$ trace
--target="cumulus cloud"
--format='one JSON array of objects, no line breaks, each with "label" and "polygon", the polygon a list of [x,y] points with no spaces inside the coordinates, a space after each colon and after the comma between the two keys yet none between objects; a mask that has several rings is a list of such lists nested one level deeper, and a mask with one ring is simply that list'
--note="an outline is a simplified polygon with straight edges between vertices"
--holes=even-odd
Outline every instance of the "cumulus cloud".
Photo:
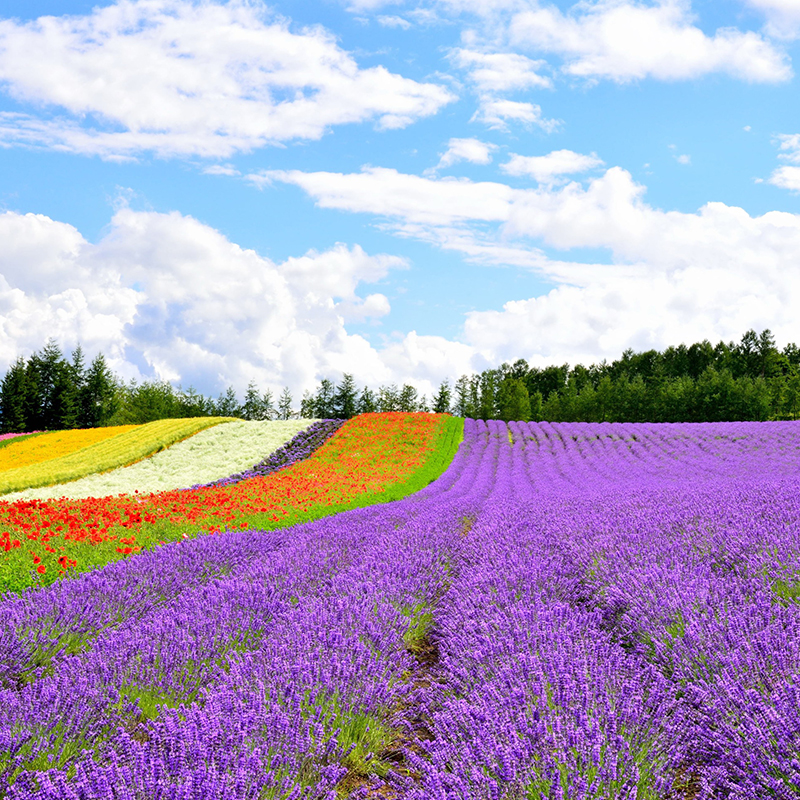
[{"label": "cumulus cloud", "polygon": [[766,29],[770,36],[781,39],[789,39],[796,38],[800,32],[800,0],[746,0],[747,4],[764,12],[766,17]]},{"label": "cumulus cloud", "polygon": [[581,154],[567,149],[562,149],[543,156],[524,156],[513,153],[507,163],[500,165],[501,170],[508,174],[516,176],[531,176],[538,182],[544,184],[551,184],[561,180],[564,176],[588,171],[600,166],[604,163],[595,153],[588,155]]},{"label": "cumulus cloud", "polygon": [[547,63],[541,60],[533,60],[521,54],[513,53],[487,53],[460,48],[453,51],[451,58],[456,65],[468,71],[469,78],[483,93],[493,93],[536,88],[552,88],[552,80],[537,73]]},{"label": "cumulus cloud", "polygon": [[337,245],[324,252],[312,251],[277,264],[251,250],[241,248],[214,229],[180,213],[137,212],[124,207],[114,215],[107,234],[97,243],[90,243],[72,226],[38,214],[0,213],[0,356],[5,366],[19,353],[35,351],[51,335],[69,349],[80,341],[88,353],[103,350],[114,369],[127,378],[154,376],[213,391],[231,383],[241,389],[252,379],[277,390],[286,383],[296,392],[312,387],[320,377],[350,370],[363,383],[397,378],[365,338],[348,332],[344,324],[383,316],[391,311],[388,299],[381,292],[360,296],[358,287],[384,279],[390,271],[406,267],[404,259],[389,255],[369,255],[357,246]]},{"label": "cumulus cloud", "polygon": [[680,80],[696,78],[711,73],[723,73],[751,82],[775,83],[787,80],[793,75],[786,54],[759,34],[723,27],[710,37],[694,24],[689,3],[678,0],[663,0],[651,6],[616,0],[602,0],[592,3],[578,3],[569,14],[552,5],[538,6],[514,14],[508,27],[510,43],[519,48],[553,53],[564,58],[563,72],[588,79],[607,79],[622,82],[649,77],[664,80]]},{"label": "cumulus cloud", "polygon": [[189,155],[226,158],[237,152],[296,139],[318,139],[333,125],[372,121],[380,128],[400,128],[436,112],[455,97],[443,87],[404,78],[380,66],[362,69],[321,26],[293,31],[284,19],[270,18],[262,4],[242,1],[193,3],[187,0],[122,0],[82,16],[43,17],[30,22],[0,19],[0,83],[16,101],[37,106],[37,112],[18,111],[0,114],[0,144],[39,146],[109,158],[130,158],[146,150],[162,156]]},{"label": "cumulus cloud", "polygon": [[[800,339],[796,310],[800,295],[800,215],[774,211],[754,218],[741,208],[710,202],[694,213],[659,210],[643,201],[645,190],[626,170],[613,166],[584,186],[574,181],[564,185],[545,184],[533,189],[513,189],[501,183],[425,178],[372,167],[356,174],[273,172],[270,179],[300,185],[320,206],[377,215],[380,225],[402,236],[412,236],[456,251],[477,262],[527,267],[552,283],[555,288],[539,297],[509,301],[503,308],[468,313],[461,342],[473,349],[472,363],[491,363],[522,356],[537,362],[612,358],[626,347],[662,347],[684,340],[738,338],[745,329],[770,327],[784,341]],[[581,248],[606,249],[610,263],[586,263],[549,257],[542,248],[568,253]]]}]

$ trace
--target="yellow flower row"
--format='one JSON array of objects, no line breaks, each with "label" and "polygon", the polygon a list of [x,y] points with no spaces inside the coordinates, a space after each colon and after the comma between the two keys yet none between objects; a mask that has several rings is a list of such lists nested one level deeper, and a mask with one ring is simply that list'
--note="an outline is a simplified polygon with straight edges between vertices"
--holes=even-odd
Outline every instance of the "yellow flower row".
[{"label": "yellow flower row", "polygon": [[140,426],[136,425],[124,425],[111,427],[54,431],[32,437],[26,437],[13,442],[0,450],[0,472],[40,463],[73,453],[98,442],[103,441]]},{"label": "yellow flower row", "polygon": [[[48,486],[75,480],[94,473],[103,472],[137,462],[204,429],[233,418],[197,418],[160,420],[143,425],[118,427],[115,434],[58,457],[21,467],[10,468],[0,472],[0,494],[43,486]],[[87,433],[90,431],[75,431],[75,433]]]}]

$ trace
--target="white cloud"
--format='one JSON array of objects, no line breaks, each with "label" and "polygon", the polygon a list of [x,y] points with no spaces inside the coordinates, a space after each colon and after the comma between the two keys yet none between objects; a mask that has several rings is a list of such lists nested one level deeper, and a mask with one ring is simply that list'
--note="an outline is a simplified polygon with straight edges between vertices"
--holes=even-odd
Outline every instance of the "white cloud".
[{"label": "white cloud", "polygon": [[461,161],[484,165],[490,163],[492,159],[491,152],[497,148],[495,144],[488,143],[472,138],[451,138],[448,143],[448,147],[446,151],[441,157],[435,169],[443,169]]},{"label": "white cloud", "polygon": [[203,174],[230,176],[233,177],[238,176],[241,174],[232,164],[213,164],[202,169]]},{"label": "white cloud", "polygon": [[677,162],[683,165],[688,165],[691,163],[691,159],[690,155],[684,154],[679,155],[675,156]]},{"label": "white cloud", "polygon": [[[770,327],[782,341],[800,340],[796,309],[800,300],[800,215],[774,211],[757,217],[723,203],[707,203],[695,213],[664,211],[649,206],[642,200],[645,189],[625,170],[614,166],[584,187],[576,182],[515,190],[501,183],[427,179],[374,168],[350,176],[330,173],[272,173],[272,178],[301,186],[319,205],[378,215],[383,226],[402,236],[412,236],[461,253],[472,261],[528,267],[553,283],[556,288],[541,297],[511,301],[501,309],[468,313],[461,343],[473,348],[472,363],[493,363],[522,356],[539,363],[615,358],[626,347],[661,347],[683,341],[738,338],[745,329]],[[611,263],[584,263],[548,258],[540,247],[568,252],[574,248],[607,249]]]},{"label": "white cloud", "polygon": [[566,149],[562,149],[543,156],[524,156],[513,154],[507,163],[500,165],[501,170],[511,175],[520,176],[524,175],[533,177],[537,182],[544,184],[552,184],[566,175],[585,172],[603,165],[603,161],[594,153],[587,155],[582,154]]},{"label": "white cloud", "polygon": [[140,371],[215,391],[230,383],[242,390],[251,379],[277,390],[286,383],[298,394],[303,388],[312,388],[318,378],[346,370],[354,373],[363,384],[396,378],[363,336],[348,334],[344,323],[379,317],[391,311],[387,297],[377,292],[360,298],[357,287],[383,279],[391,270],[406,267],[404,259],[388,255],[370,256],[359,247],[336,246],[322,253],[313,251],[279,264],[234,244],[214,229],[180,213],[136,212],[124,207],[114,215],[107,235],[96,244],[87,242],[75,228],[40,215],[6,212],[0,215],[0,358],[6,366],[17,354],[38,349],[52,335],[68,350],[80,341],[88,352],[104,351],[114,369],[127,378],[141,376]]},{"label": "white cloud", "polygon": [[775,142],[779,144],[779,158],[796,164],[800,164],[800,134],[778,134],[775,138]]},{"label": "white cloud", "polygon": [[765,12],[767,22],[766,29],[769,35],[779,39],[791,39],[796,37],[800,31],[800,0],[745,0],[750,5]]},{"label": "white cloud", "polygon": [[487,53],[465,49],[455,49],[451,56],[454,63],[461,68],[468,70],[471,81],[476,84],[479,90],[484,93],[492,93],[535,88],[552,88],[552,80],[537,73],[547,63],[543,61],[531,59],[523,55],[514,53]]},{"label": "white cloud", "polygon": [[268,19],[263,5],[237,0],[225,4],[184,0],[119,0],[86,16],[44,17],[25,23],[10,19],[0,20],[0,82],[15,99],[56,113],[4,113],[0,119],[0,144],[41,146],[111,158],[129,158],[147,150],[162,156],[189,155],[226,158],[237,152],[295,139],[318,139],[333,125],[372,121],[380,128],[397,128],[434,113],[455,97],[441,86],[417,82],[392,73],[380,66],[362,69],[321,26],[293,32],[283,19]]},{"label": "white cloud", "polygon": [[[800,165],[800,134],[778,134],[773,140],[779,147],[778,158],[793,165]],[[800,166],[781,166],[772,172],[767,182],[781,188],[796,192],[800,192]],[[761,180],[756,178],[756,182],[764,182]]]},{"label": "white cloud", "polygon": [[508,129],[508,121],[518,122],[528,126],[533,125],[541,128],[547,132],[551,132],[558,128],[561,123],[557,120],[543,118],[541,114],[541,107],[535,104],[504,99],[498,99],[488,96],[480,97],[479,108],[470,121],[480,121],[486,124],[492,129],[504,131]]},{"label": "white cloud", "polygon": [[767,182],[781,188],[796,192],[800,192],[800,167],[796,166],[782,166],[773,171]]},{"label": "white cloud", "polygon": [[509,186],[491,182],[475,183],[468,180],[448,177],[438,180],[400,173],[392,168],[366,167],[359,173],[346,174],[327,172],[306,173],[298,170],[275,170],[247,176],[256,185],[266,185],[273,181],[297,185],[313,196],[320,207],[357,212],[365,212],[429,226],[447,226],[470,220],[501,221],[507,219],[509,206],[513,191]]},{"label": "white cloud", "polygon": [[565,14],[552,4],[519,12],[513,16],[508,31],[511,44],[521,48],[554,53],[566,59],[563,69],[567,74],[592,79],[609,79],[620,82],[649,77],[664,80],[692,79],[711,73],[723,73],[751,82],[777,82],[789,80],[792,73],[786,54],[760,35],[729,28],[718,29],[711,37],[694,25],[689,3],[681,0],[663,0],[652,6],[618,0],[604,0],[577,4],[572,13]]},{"label": "white cloud", "polygon": [[379,15],[376,19],[381,26],[394,28],[398,27],[407,30],[413,26],[408,20],[398,16]]}]

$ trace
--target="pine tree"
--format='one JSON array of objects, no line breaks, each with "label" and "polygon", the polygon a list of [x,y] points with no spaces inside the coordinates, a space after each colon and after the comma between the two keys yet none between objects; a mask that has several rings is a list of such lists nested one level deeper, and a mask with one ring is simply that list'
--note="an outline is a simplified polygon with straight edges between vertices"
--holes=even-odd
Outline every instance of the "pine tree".
[{"label": "pine tree", "polygon": [[334,407],[335,417],[339,419],[351,419],[357,412],[357,391],[355,381],[351,374],[344,374],[342,381],[337,388],[334,399]]},{"label": "pine tree", "polygon": [[446,378],[442,382],[433,400],[433,409],[434,413],[450,413],[451,409],[451,390],[449,382]]},{"label": "pine tree", "polygon": [[391,385],[379,387],[377,404],[379,412],[391,412],[399,410],[399,390],[395,384],[389,384]]},{"label": "pine tree", "polygon": [[292,395],[288,387],[284,387],[278,402],[278,418],[282,420],[288,420],[292,418],[293,414],[292,408],[293,400]]},{"label": "pine tree", "polygon": [[263,395],[260,395],[254,382],[251,381],[248,386],[242,408],[242,413],[245,420],[270,420],[276,412],[273,406],[272,393],[268,388]]},{"label": "pine tree", "polygon": [[316,410],[316,405],[314,396],[307,390],[305,390],[301,401],[300,416],[303,419],[313,419],[318,418]]},{"label": "pine tree", "polygon": [[4,433],[21,433],[32,429],[27,427],[26,410],[28,385],[25,364],[23,357],[18,357],[13,363],[4,377],[0,386],[0,430]]},{"label": "pine tree", "polygon": [[358,414],[375,413],[378,409],[377,400],[373,392],[368,387],[364,387],[358,400],[357,406]]},{"label": "pine tree", "polygon": [[66,389],[66,384],[59,373],[66,367],[61,350],[55,341],[51,338],[40,352],[32,355],[27,364],[30,391],[28,397],[27,421],[34,424],[37,429],[54,430],[61,427],[61,406],[65,404],[56,395]]},{"label": "pine tree", "polygon": [[229,386],[224,394],[221,393],[215,405],[215,410],[216,416],[229,417],[238,417],[242,416],[242,409],[239,404],[233,387]]},{"label": "pine tree", "polygon": [[119,408],[120,402],[117,383],[113,374],[109,368],[102,353],[99,353],[92,361],[90,366],[85,375],[85,381],[79,400],[80,409],[79,416],[79,423],[81,427],[97,427],[107,425]]},{"label": "pine tree", "polygon": [[315,400],[315,410],[317,418],[326,419],[330,419],[335,418],[335,388],[333,382],[328,379],[323,379],[316,393]]},{"label": "pine tree", "polygon": [[406,383],[402,388],[398,397],[398,410],[404,412],[416,412],[418,409],[418,393],[416,388]]}]

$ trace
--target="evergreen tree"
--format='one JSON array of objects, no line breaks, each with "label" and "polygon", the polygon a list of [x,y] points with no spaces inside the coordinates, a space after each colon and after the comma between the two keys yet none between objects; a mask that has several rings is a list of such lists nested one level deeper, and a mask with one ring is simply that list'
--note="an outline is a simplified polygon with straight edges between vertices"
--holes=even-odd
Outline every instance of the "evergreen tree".
[{"label": "evergreen tree", "polygon": [[293,415],[292,407],[293,401],[292,395],[288,387],[285,387],[280,395],[277,408],[278,415],[278,419],[285,420],[291,419]]},{"label": "evergreen tree", "polygon": [[315,412],[317,417],[323,419],[331,419],[335,418],[336,411],[335,406],[335,388],[333,382],[329,379],[323,379],[318,387],[315,398]]},{"label": "evergreen tree", "polygon": [[341,382],[336,390],[334,398],[334,407],[335,417],[339,419],[351,419],[357,412],[357,389],[353,375],[345,373]]},{"label": "evergreen tree", "polygon": [[379,412],[391,412],[400,410],[399,405],[399,391],[395,383],[390,385],[379,387],[378,394],[377,404]]},{"label": "evergreen tree", "polygon": [[404,384],[399,394],[397,404],[397,410],[403,412],[416,412],[418,409],[418,392],[416,388],[410,385]]},{"label": "evergreen tree", "polygon": [[303,419],[313,419],[317,418],[316,405],[314,396],[306,389],[301,400],[300,417]]},{"label": "evergreen tree", "polygon": [[30,404],[27,413],[27,420],[34,425],[36,429],[49,430],[60,429],[63,413],[69,414],[70,398],[62,398],[58,396],[68,388],[62,373],[67,366],[64,361],[63,355],[57,343],[51,337],[40,352],[32,355],[27,363],[28,381],[30,390],[28,398]]},{"label": "evergreen tree", "polygon": [[0,384],[0,430],[4,433],[22,433],[33,429],[28,427],[26,414],[28,386],[25,364],[23,357],[18,357],[13,363]]},{"label": "evergreen tree", "polygon": [[209,416],[213,415],[214,408],[214,404],[190,386],[187,390],[178,389],[176,397],[178,406],[178,413],[179,417],[194,417]]},{"label": "evergreen tree", "polygon": [[118,394],[118,387],[113,374],[109,368],[102,353],[99,353],[92,361],[85,375],[85,379],[79,399],[79,426],[84,427],[106,426],[119,409],[120,401]]},{"label": "evergreen tree", "polygon": [[227,417],[242,417],[242,410],[233,387],[229,386],[224,394],[221,393],[215,405],[216,416]]},{"label": "evergreen tree", "polygon": [[434,413],[450,413],[451,409],[451,404],[452,394],[449,381],[446,379],[441,383],[432,403]]},{"label": "evergreen tree", "polygon": [[358,414],[375,413],[378,409],[378,405],[377,400],[373,392],[368,387],[364,387],[359,397],[357,406]]},{"label": "evergreen tree", "polygon": [[268,388],[261,396],[259,393],[255,383],[251,381],[248,386],[245,396],[242,408],[242,413],[245,420],[267,420],[272,419],[276,412],[273,405],[272,392]]},{"label": "evergreen tree", "polygon": [[80,413],[80,401],[78,387],[74,380],[74,375],[70,364],[63,361],[57,364],[53,377],[51,406],[50,411],[53,428],[61,430],[78,428]]},{"label": "evergreen tree", "polygon": [[479,407],[477,389],[478,376],[471,376],[463,375],[456,381],[455,388],[455,397],[454,410],[456,415],[461,417],[478,418],[479,412]]}]

